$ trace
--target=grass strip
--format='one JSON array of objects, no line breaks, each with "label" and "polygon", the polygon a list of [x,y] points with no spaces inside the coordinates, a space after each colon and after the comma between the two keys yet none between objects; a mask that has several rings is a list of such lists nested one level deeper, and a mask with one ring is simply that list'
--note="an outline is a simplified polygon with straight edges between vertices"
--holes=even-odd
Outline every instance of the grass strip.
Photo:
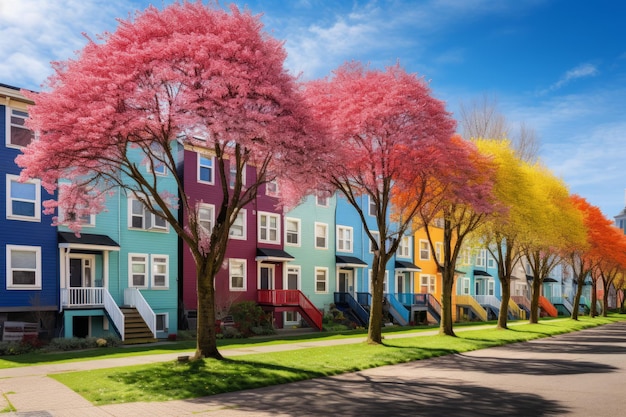
[{"label": "grass strip", "polygon": [[498,330],[491,328],[459,332],[456,337],[436,335],[386,339],[384,345],[369,345],[364,343],[312,348],[274,353],[252,354],[219,361],[210,359],[185,363],[171,362],[50,375],[55,379],[63,383],[96,405],[143,401],[147,402],[194,398],[221,393],[261,387],[361,370],[386,365],[401,363],[535,339],[570,332],[623,320],[621,316],[605,318],[583,318],[578,321],[562,320],[512,326],[509,330]]}]

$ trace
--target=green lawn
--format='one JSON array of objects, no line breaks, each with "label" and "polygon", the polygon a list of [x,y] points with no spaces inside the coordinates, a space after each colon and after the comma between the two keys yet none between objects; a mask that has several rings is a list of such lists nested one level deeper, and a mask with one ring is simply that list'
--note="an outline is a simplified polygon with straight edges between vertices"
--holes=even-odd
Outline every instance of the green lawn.
[{"label": "green lawn", "polygon": [[171,362],[52,375],[52,377],[65,384],[97,405],[141,401],[161,401],[190,398],[265,386],[360,370],[384,365],[401,363],[454,353],[463,352],[570,332],[626,319],[616,315],[608,318],[593,318],[583,317],[580,321],[566,320],[543,321],[536,325],[518,324],[505,331],[489,328],[467,331],[457,331],[457,338],[444,336],[421,336],[401,338],[387,338],[383,346],[374,346],[363,343],[272,353],[247,355],[221,361],[209,359],[187,363]]}]

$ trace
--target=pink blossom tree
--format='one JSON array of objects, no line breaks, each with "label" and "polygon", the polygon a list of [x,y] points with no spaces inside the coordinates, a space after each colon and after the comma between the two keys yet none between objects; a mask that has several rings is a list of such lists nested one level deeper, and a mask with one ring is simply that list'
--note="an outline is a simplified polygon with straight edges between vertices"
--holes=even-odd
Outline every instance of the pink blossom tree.
[{"label": "pink blossom tree", "polygon": [[[176,3],[161,10],[151,7],[128,20],[120,20],[117,30],[90,41],[75,59],[54,64],[55,74],[49,78],[47,91],[28,95],[36,104],[31,111],[30,127],[39,132],[39,138],[17,160],[24,178],[39,177],[47,190],[53,191],[62,178],[71,182],[60,194],[59,202],[47,202],[49,212],[58,207],[79,216],[100,211],[107,194],[113,187],[120,187],[143,203],[149,211],[164,218],[192,252],[197,271],[198,313],[196,357],[222,358],[216,346],[214,279],[223,262],[230,229],[240,209],[253,200],[260,186],[274,180],[292,180],[298,187],[285,187],[291,199],[297,199],[296,191],[306,192],[302,184],[315,186],[315,167],[321,168],[321,155],[329,150],[322,137],[318,137],[295,80],[283,67],[286,54],[281,43],[264,33],[259,17],[232,6],[229,11],[197,2]],[[216,221],[209,236],[199,224],[196,207],[191,205],[177,169],[177,141],[191,141],[214,152],[216,160],[216,175],[222,178],[222,202],[216,209]],[[137,151],[142,155],[141,163],[158,164],[176,179],[179,196],[159,191],[158,177],[139,169]],[[246,164],[257,168],[256,182],[243,184],[242,174]],[[236,168],[234,188],[229,188],[228,162]],[[187,225],[179,220],[177,209],[184,210],[189,219]]]},{"label": "pink blossom tree", "polygon": [[[382,70],[368,69],[357,63],[349,63],[337,69],[330,78],[309,82],[306,88],[306,95],[319,120],[326,122],[329,134],[337,147],[334,164],[324,175],[325,181],[340,192],[356,210],[374,251],[371,280],[372,296],[368,334],[368,343],[381,343],[383,288],[386,265],[395,253],[404,234],[408,231],[428,196],[427,192],[432,178],[448,175],[447,165],[458,161],[449,161],[444,157],[455,127],[455,123],[441,101],[433,98],[428,85],[414,74],[408,74],[398,65]],[[375,229],[369,227],[359,196],[367,196],[375,209]],[[403,189],[419,184],[411,198],[393,202],[393,197]]]}]

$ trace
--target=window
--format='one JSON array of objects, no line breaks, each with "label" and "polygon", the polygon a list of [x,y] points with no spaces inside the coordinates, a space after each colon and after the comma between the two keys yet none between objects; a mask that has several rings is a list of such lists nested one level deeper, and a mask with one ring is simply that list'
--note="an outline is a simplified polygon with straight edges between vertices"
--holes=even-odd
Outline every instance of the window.
[{"label": "window", "polygon": [[[237,177],[237,165],[234,163],[230,165],[229,172],[229,184],[230,188],[234,188],[236,183]],[[246,173],[245,164],[241,172],[241,182],[242,186],[245,186],[246,180]]]},{"label": "window", "polygon": [[147,255],[143,254],[134,254],[130,253],[129,256],[129,287],[134,287],[147,288],[148,284],[147,278],[148,264],[148,259]]},{"label": "window", "polygon": [[494,294],[495,283],[493,280],[489,280],[487,284],[488,288],[487,296],[488,295],[493,296]]},{"label": "window", "polygon": [[10,219],[30,221],[40,221],[41,217],[41,189],[39,180],[33,180],[25,182],[19,182],[19,177],[15,175],[7,175],[6,180],[6,193],[7,197],[6,202],[6,217]]},{"label": "window", "polygon": [[266,183],[266,195],[270,196],[274,196],[274,197],[278,195],[278,183],[275,179]]},{"label": "window", "polygon": [[419,254],[420,260],[430,260],[430,245],[428,241],[426,240],[420,240],[419,243]]},{"label": "window", "polygon": [[152,255],[151,258],[152,276],[152,280],[151,284],[152,288],[169,288],[169,259],[168,255]]},{"label": "window", "polygon": [[158,313],[160,314],[155,314],[156,320],[156,331],[159,332],[167,332],[168,330],[168,313]]},{"label": "window", "polygon": [[337,226],[337,251],[346,252],[353,252],[353,228],[344,226]]},{"label": "window", "polygon": [[238,213],[233,223],[230,228],[229,233],[230,237],[234,239],[246,240],[246,209],[241,209]]},{"label": "window", "polygon": [[435,257],[438,262],[439,262],[442,260],[443,252],[443,244],[440,242],[435,242]]},{"label": "window", "polygon": [[411,256],[410,249],[411,251],[411,237],[409,236],[403,236],[401,240],[400,241],[397,252],[397,256],[400,257],[406,258],[410,258]]},{"label": "window", "polygon": [[495,258],[489,253],[487,256],[487,264],[488,268],[495,268],[496,264]]},{"label": "window", "polygon": [[271,243],[280,244],[280,216],[277,214],[259,212],[258,215],[259,228],[258,233],[258,238],[259,242]]},{"label": "window", "polygon": [[207,235],[210,235],[214,226],[215,210],[214,206],[209,204],[201,203],[198,208],[198,221],[197,219],[199,225],[204,231]]},{"label": "window", "polygon": [[[388,292],[388,281],[389,271],[385,269],[385,273],[383,281],[383,294],[387,294]],[[370,286],[372,282],[372,277],[374,272],[371,268],[368,271],[368,291],[366,292],[370,292]]]},{"label": "window", "polygon": [[300,246],[300,229],[301,223],[299,219],[287,218],[285,220],[285,244],[291,246]]},{"label": "window", "polygon": [[464,265],[471,265],[471,251],[468,249],[463,249],[462,251],[462,255],[461,264]]},{"label": "window", "polygon": [[368,212],[370,216],[376,216],[377,212],[377,207],[376,203],[372,198],[370,195],[368,198],[369,199],[368,208]]},{"label": "window", "polygon": [[160,144],[154,143],[151,146],[151,150],[153,155],[149,155],[148,158],[149,158],[147,166],[148,172],[152,172],[157,175],[164,176],[166,175],[166,165],[162,161],[166,157]]},{"label": "window", "polygon": [[315,247],[319,249],[327,249],[328,233],[328,225],[323,223],[315,223]]},{"label": "window", "polygon": [[7,108],[6,133],[6,146],[11,147],[26,147],[32,142],[34,135],[32,131],[25,127],[25,123],[28,118],[28,113],[25,111],[9,108]]},{"label": "window", "polygon": [[468,278],[463,278],[462,283],[462,294],[465,295],[469,295],[470,293],[470,279]]},{"label": "window", "polygon": [[420,293],[425,294],[431,294],[435,293],[436,287],[436,277],[433,275],[423,274],[421,275],[420,276]]},{"label": "window", "polygon": [[[378,231],[371,231],[371,233],[378,245],[380,245],[380,236]],[[374,253],[375,249],[371,239],[369,239],[369,251],[370,253]]]},{"label": "window", "polygon": [[130,228],[149,230],[167,230],[167,222],[163,216],[154,214],[147,209],[142,202],[130,197],[129,202],[130,207],[129,212],[129,222]]},{"label": "window", "polygon": [[316,205],[319,206],[324,207],[328,207],[329,205],[329,199],[327,195],[317,195],[316,198]]},{"label": "window", "polygon": [[328,268],[315,268],[315,293],[328,293]]},{"label": "window", "polygon": [[229,259],[229,289],[232,291],[246,291],[246,260],[242,259]]},{"label": "window", "polygon": [[485,249],[481,249],[477,251],[476,260],[476,266],[481,267],[485,267],[486,251]]},{"label": "window", "polygon": [[214,184],[214,157],[206,157],[198,154],[198,164],[197,181],[201,183]]},{"label": "window", "polygon": [[41,289],[41,247],[26,246],[6,245],[6,289]]}]

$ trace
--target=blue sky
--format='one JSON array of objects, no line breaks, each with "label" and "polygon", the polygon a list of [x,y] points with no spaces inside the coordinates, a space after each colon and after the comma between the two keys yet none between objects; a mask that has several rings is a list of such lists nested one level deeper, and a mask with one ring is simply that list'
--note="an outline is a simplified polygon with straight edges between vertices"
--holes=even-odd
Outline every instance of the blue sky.
[{"label": "blue sky", "polygon": [[[337,0],[250,1],[234,2],[262,15],[266,30],[286,42],[288,68],[307,80],[322,77],[347,60],[358,60],[379,68],[399,62],[407,71],[417,73],[429,81],[434,95],[446,102],[449,110],[457,116],[460,102],[467,104],[486,96],[497,100],[498,107],[513,127],[523,123],[535,131],[541,143],[540,158],[558,176],[564,179],[572,193],[578,193],[600,208],[610,219],[625,207],[626,174],[626,2],[615,0],[391,0],[387,1]],[[0,83],[37,90],[50,72],[50,61],[70,59],[85,43],[83,32],[91,36],[115,29],[118,16],[124,18],[152,3],[159,8],[173,2],[169,0],[0,0]]]}]

